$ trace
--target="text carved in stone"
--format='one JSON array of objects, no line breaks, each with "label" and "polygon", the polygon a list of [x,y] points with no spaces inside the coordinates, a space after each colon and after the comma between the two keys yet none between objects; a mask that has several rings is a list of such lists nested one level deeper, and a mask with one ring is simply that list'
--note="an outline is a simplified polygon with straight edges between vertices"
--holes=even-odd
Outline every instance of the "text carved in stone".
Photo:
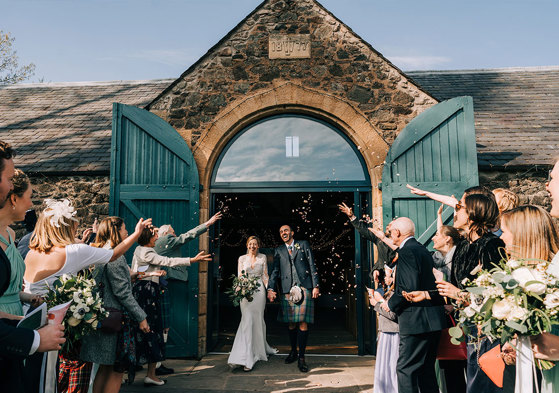
[{"label": "text carved in stone", "polygon": [[272,59],[301,58],[311,58],[310,54],[311,42],[310,35],[274,35],[269,37],[269,58]]}]

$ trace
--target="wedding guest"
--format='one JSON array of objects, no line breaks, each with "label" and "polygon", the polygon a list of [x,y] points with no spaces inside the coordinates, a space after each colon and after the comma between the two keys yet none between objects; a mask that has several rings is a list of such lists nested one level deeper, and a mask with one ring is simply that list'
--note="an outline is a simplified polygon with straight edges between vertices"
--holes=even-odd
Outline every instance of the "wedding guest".
[{"label": "wedding guest", "polygon": [[[104,265],[98,265],[93,272],[94,277],[102,295],[104,307],[123,310],[123,333],[106,333],[98,330],[84,338],[81,351],[80,358],[85,361],[99,364],[99,368],[95,377],[93,388],[93,393],[106,393],[119,392],[124,371],[129,372],[129,382],[132,382],[135,368],[135,362],[122,363],[131,353],[135,357],[134,343],[124,339],[125,332],[133,339],[134,335],[129,332],[135,332],[134,324],[138,324],[139,329],[144,332],[149,332],[150,329],[146,319],[146,314],[133,297],[129,267],[123,254],[115,262]],[[119,245],[128,235],[124,221],[119,217],[109,217],[102,220],[98,227],[96,241],[91,246],[110,250]]]},{"label": "wedding guest", "polygon": [[13,188],[8,194],[4,207],[0,209],[0,246],[7,256],[11,264],[11,269],[10,286],[0,298],[0,311],[19,316],[23,316],[23,308],[22,301],[33,302],[37,306],[41,301],[40,297],[34,297],[27,294],[22,291],[23,283],[23,277],[25,270],[25,263],[14,242],[15,237],[15,233],[9,226],[18,221],[22,221],[27,210],[32,206],[32,202],[31,198],[32,190],[28,177],[19,169],[15,169],[13,179],[12,177]]},{"label": "wedding guest", "polygon": [[17,248],[21,255],[24,260],[29,250],[29,242],[32,235],[37,221],[37,217],[36,213],[34,209],[30,209],[25,213],[24,222],[26,233],[18,242]]},{"label": "wedding guest", "polygon": [[[40,215],[33,235],[30,242],[30,250],[25,260],[26,270],[24,275],[25,291],[32,294],[41,296],[45,295],[56,279],[64,274],[72,275],[90,266],[115,261],[129,249],[139,237],[143,229],[151,223],[151,219],[139,220],[133,234],[124,240],[112,250],[92,247],[81,243],[75,244],[77,226],[76,211],[68,200],[55,200],[49,199],[45,201],[46,207]],[[61,375],[70,378],[79,384],[76,388],[86,392],[92,365],[81,365],[79,371],[75,369],[73,361],[64,362],[60,365]],[[26,381],[28,391],[38,392],[39,388],[41,375],[36,372],[43,359],[35,358],[26,365],[32,370],[30,376]],[[45,391],[53,391],[55,386],[45,386]],[[48,374],[57,370],[46,370]],[[62,383],[69,382],[64,379]]]},{"label": "wedding guest", "polygon": [[[505,245],[501,239],[491,232],[500,216],[494,197],[483,194],[470,194],[465,197],[464,205],[460,204],[456,206],[456,212],[455,225],[467,231],[468,246],[456,250],[452,265],[450,279],[446,281],[437,281],[437,288],[441,296],[458,300],[465,297],[463,279],[474,279],[477,269],[485,269],[489,270],[493,267],[492,263],[497,263],[502,259]],[[480,337],[479,342],[468,342],[467,377],[467,393],[488,392],[502,392],[501,388],[497,387],[480,368],[477,359],[495,346],[499,345],[499,341],[490,342],[486,337]],[[428,293],[416,292],[405,297],[410,301],[421,301],[430,297]],[[472,334],[477,335],[477,331]]]},{"label": "wedding guest", "polygon": [[266,303],[266,289],[268,282],[267,260],[265,255],[258,252],[260,245],[259,237],[251,236],[247,240],[247,253],[239,257],[238,262],[238,276],[246,274],[250,277],[257,277],[260,285],[253,295],[253,300],[249,302],[246,298],[241,301],[240,306],[242,318],[235,336],[234,342],[228,360],[228,364],[232,366],[242,366],[245,371],[251,371],[255,363],[260,360],[267,361],[269,355],[277,353],[277,350],[273,348],[267,343],[266,336],[266,325],[264,319],[264,311]]},{"label": "wedding guest", "polygon": [[359,232],[360,236],[370,241],[377,246],[377,259],[373,266],[373,278],[376,282],[380,282],[383,280],[384,268],[386,266],[393,267],[396,259],[396,254],[395,247],[390,247],[384,239],[389,238],[390,224],[386,225],[386,232],[381,236],[368,228],[363,221],[357,219],[352,210],[352,209],[343,202],[337,206],[341,212],[348,216],[350,222],[357,231]]},{"label": "wedding guest", "polygon": [[[19,393],[24,391],[24,380],[23,359],[33,355],[37,352],[45,352],[60,349],[61,344],[65,343],[63,326],[59,324],[48,325],[37,330],[15,327],[19,319],[6,319],[0,316],[0,379],[3,391]],[[0,141],[0,210],[7,204],[8,193],[13,189],[14,166],[13,159],[15,152],[8,143]],[[11,284],[11,263],[4,251],[0,248],[0,298]]]},{"label": "wedding guest", "polygon": [[495,197],[498,207],[500,213],[502,213],[517,207],[519,203],[519,199],[518,195],[510,190],[503,188],[497,188],[492,191]]},{"label": "wedding guest", "polygon": [[285,243],[275,248],[273,267],[270,277],[267,296],[271,303],[276,299],[276,284],[279,284],[281,306],[278,320],[288,324],[288,328],[291,350],[285,361],[286,365],[297,361],[298,368],[302,372],[308,372],[309,368],[305,360],[305,354],[308,336],[308,323],[314,323],[314,300],[320,295],[319,284],[319,277],[314,260],[313,254],[308,241],[295,241],[294,232],[289,225],[282,225],[279,230],[281,239]]},{"label": "wedding guest", "polygon": [[[182,252],[181,250],[184,245],[198,237],[205,232],[222,217],[222,213],[218,212],[204,223],[184,233],[177,236],[172,226],[167,224],[159,227],[158,238],[155,244],[154,249],[157,254],[169,257],[182,257]],[[187,266],[164,267],[161,269],[167,272],[165,280],[160,279],[160,289],[162,321],[164,336],[164,343],[166,343],[170,326],[171,314],[172,313],[170,295],[168,288],[165,281],[175,281],[184,283],[188,281],[188,273]],[[156,368],[156,375],[166,375],[174,373],[173,369],[160,364]]]},{"label": "wedding guest", "polygon": [[[461,236],[459,230],[454,227],[445,225],[441,225],[432,239],[433,243],[433,247],[436,251],[433,253],[434,267],[434,275],[438,281],[448,280],[451,275],[453,260],[457,247],[463,247],[467,240]],[[466,369],[466,360],[438,360],[439,366],[444,372],[444,377],[447,389],[452,386],[452,392],[459,393],[466,392],[466,381],[465,377]],[[453,311],[451,305],[445,305],[445,310],[447,313],[447,323],[450,327],[453,322],[449,319],[457,320],[457,316]]]},{"label": "wedding guest", "polygon": [[[165,360],[163,328],[161,317],[161,304],[159,282],[159,276],[139,276],[133,287],[134,296],[140,306],[147,313],[147,321],[150,327],[150,332],[139,331],[137,335],[137,356],[139,364],[148,364],[147,375],[144,379],[144,386],[160,386],[166,383],[155,375],[156,363]],[[211,261],[211,256],[202,251],[192,258],[172,258],[159,255],[155,252],[154,247],[158,237],[157,229],[153,227],[145,227],[138,239],[139,246],[135,249],[132,264],[132,271],[137,272],[152,273],[164,266],[171,267],[184,265],[189,267],[192,262]]]},{"label": "wedding guest", "polygon": [[391,298],[381,306],[386,312],[393,311],[398,317],[400,335],[399,356],[396,369],[398,384],[398,391],[402,393],[439,393],[435,369],[435,364],[437,349],[442,329],[446,327],[443,307],[440,298],[437,302],[424,299],[421,304],[416,305],[407,301],[404,294],[409,291],[435,291],[436,286],[433,271],[433,260],[428,250],[414,238],[415,232],[415,226],[411,219],[404,217],[400,217],[392,222],[390,232],[392,241],[398,248],[398,258],[394,292]]},{"label": "wedding guest", "polygon": [[374,386],[373,393],[398,393],[398,382],[396,372],[399,352],[399,341],[400,343],[398,320],[396,313],[390,311],[386,311],[381,307],[382,303],[388,301],[394,293],[394,276],[395,270],[387,268],[388,272],[384,276],[385,283],[387,287],[387,291],[381,299],[377,299],[376,294],[369,290],[369,301],[378,315],[378,326],[379,334],[376,357],[374,377]]}]

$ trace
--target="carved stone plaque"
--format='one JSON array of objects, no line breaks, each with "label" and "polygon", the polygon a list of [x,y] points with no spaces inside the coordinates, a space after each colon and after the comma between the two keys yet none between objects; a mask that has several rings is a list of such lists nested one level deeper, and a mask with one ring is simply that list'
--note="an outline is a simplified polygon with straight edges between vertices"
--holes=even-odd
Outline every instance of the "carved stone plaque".
[{"label": "carved stone plaque", "polygon": [[269,38],[269,58],[272,59],[306,58],[311,58],[311,39],[310,35],[300,34],[296,35],[271,35]]}]

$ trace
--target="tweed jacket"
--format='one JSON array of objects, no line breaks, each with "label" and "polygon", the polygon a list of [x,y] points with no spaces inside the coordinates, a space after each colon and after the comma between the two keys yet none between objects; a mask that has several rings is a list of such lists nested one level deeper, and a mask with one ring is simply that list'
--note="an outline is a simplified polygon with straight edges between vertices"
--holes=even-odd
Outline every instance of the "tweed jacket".
[{"label": "tweed jacket", "polygon": [[319,288],[319,276],[315,264],[313,254],[308,241],[300,241],[294,240],[294,252],[292,257],[290,258],[287,248],[284,243],[275,249],[273,266],[270,276],[268,289],[274,290],[279,278],[280,289],[280,293],[284,294],[288,293],[293,284],[291,276],[291,258],[293,259],[293,264],[297,273],[300,285],[308,289]]},{"label": "tweed jacket", "polygon": [[[207,231],[208,229],[205,224],[202,224],[178,236],[174,235],[168,234],[157,239],[154,248],[155,252],[160,255],[174,258],[178,257],[182,257],[182,253],[181,249],[183,245],[196,238]],[[174,266],[172,267],[162,267],[167,273],[166,279],[167,278],[183,281],[188,281],[188,271],[187,266]]]}]

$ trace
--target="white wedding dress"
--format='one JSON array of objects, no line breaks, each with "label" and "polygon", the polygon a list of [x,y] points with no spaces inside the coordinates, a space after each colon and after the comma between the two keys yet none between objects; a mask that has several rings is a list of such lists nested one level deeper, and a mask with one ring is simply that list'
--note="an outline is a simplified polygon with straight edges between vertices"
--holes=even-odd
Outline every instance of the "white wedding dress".
[{"label": "white wedding dress", "polygon": [[266,301],[266,287],[268,279],[266,256],[262,254],[257,254],[255,263],[252,267],[248,254],[240,257],[238,263],[238,274],[240,275],[243,270],[250,276],[255,276],[259,278],[261,285],[255,293],[251,302],[249,302],[245,299],[241,302],[240,307],[242,315],[241,321],[235,337],[232,349],[227,363],[232,366],[243,366],[248,369],[251,369],[257,361],[262,360],[267,361],[268,355],[277,353],[277,349],[270,347],[266,340],[266,327],[264,319],[264,312]]}]

